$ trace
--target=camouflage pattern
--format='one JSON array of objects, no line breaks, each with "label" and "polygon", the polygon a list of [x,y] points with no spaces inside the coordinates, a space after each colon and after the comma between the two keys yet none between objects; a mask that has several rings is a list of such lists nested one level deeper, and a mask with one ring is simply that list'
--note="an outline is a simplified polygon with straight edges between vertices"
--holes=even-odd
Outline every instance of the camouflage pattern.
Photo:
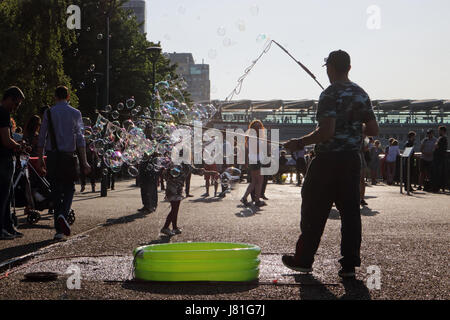
[{"label": "camouflage pattern", "polygon": [[343,83],[335,83],[330,86],[321,94],[318,105],[317,118],[319,125],[323,118],[336,118],[336,127],[335,134],[333,138],[325,142],[317,144],[315,148],[316,153],[331,152],[354,151],[360,152],[362,143],[362,124],[375,118],[370,98],[364,90],[356,84],[352,82],[347,82]]}]

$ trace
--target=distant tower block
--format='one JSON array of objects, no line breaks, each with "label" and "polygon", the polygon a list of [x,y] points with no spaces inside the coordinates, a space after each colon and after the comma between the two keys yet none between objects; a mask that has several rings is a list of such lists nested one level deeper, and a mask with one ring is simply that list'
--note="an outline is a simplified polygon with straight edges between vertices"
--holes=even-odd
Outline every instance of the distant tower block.
[{"label": "distant tower block", "polygon": [[144,34],[146,29],[146,1],[144,0],[131,0],[121,6],[125,9],[131,9],[136,17],[139,24],[141,24],[140,28],[140,32]]},{"label": "distant tower block", "polygon": [[169,53],[168,56],[172,64],[177,64],[178,66],[176,71],[178,75],[184,78],[188,85],[187,91],[191,94],[191,100],[195,102],[203,102],[210,101],[210,84],[209,65],[204,63],[200,64],[195,64],[195,62],[192,53]]}]

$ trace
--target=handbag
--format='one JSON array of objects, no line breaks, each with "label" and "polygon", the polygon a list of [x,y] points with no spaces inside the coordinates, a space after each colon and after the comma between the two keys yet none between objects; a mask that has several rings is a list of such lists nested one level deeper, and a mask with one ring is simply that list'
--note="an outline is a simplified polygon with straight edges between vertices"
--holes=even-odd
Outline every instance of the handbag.
[{"label": "handbag", "polygon": [[52,152],[48,156],[47,160],[48,172],[48,176],[50,180],[72,183],[78,180],[78,159],[75,153],[65,152],[60,151],[57,145],[56,137],[50,110],[47,110],[47,114],[49,122],[49,129],[50,137],[52,145]]}]

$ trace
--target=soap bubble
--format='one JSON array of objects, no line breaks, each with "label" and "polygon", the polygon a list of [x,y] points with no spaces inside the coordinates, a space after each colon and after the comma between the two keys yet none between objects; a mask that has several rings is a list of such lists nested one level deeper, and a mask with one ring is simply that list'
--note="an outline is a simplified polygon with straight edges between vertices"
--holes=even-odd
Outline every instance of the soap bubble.
[{"label": "soap bubble", "polygon": [[117,168],[121,168],[124,162],[122,158],[122,153],[119,151],[117,151],[110,149],[105,152],[105,153],[103,157],[104,162],[107,167],[112,169],[113,171]]},{"label": "soap bubble", "polygon": [[111,112],[112,110],[112,106],[110,105],[108,105],[104,107],[104,111],[107,113]]},{"label": "soap bubble", "polygon": [[225,36],[226,32],[226,31],[225,27],[222,26],[217,29],[217,34],[220,36]]},{"label": "soap bubble", "polygon": [[259,7],[256,5],[252,5],[250,9],[250,11],[253,16],[257,16],[259,13]]},{"label": "soap bubble", "polygon": [[92,126],[92,122],[90,118],[86,117],[83,117],[82,119],[84,127],[90,127]]},{"label": "soap bubble", "polygon": [[170,175],[174,178],[175,178],[179,177],[182,173],[182,171],[183,171],[181,166],[174,166],[174,167],[170,169]]},{"label": "soap bubble", "polygon": [[134,98],[131,98],[127,100],[126,103],[128,109],[130,109],[134,108],[135,104],[135,102]]},{"label": "soap bubble", "polygon": [[111,113],[111,117],[114,119],[118,119],[120,117],[120,113],[116,110]]},{"label": "soap bubble", "polygon": [[244,21],[242,20],[238,20],[236,23],[236,25],[238,29],[238,30],[242,32],[246,30],[246,26]]},{"label": "soap bubble", "polygon": [[208,55],[211,59],[215,59],[217,56],[217,51],[213,49],[211,49],[210,51],[209,49]]},{"label": "soap bubble", "polygon": [[261,43],[268,40],[268,36],[267,35],[262,33],[263,34],[259,34],[256,39],[257,43]]},{"label": "soap bubble", "polygon": [[118,111],[122,111],[124,109],[124,105],[121,101],[120,103],[118,103],[116,108],[117,108]]},{"label": "soap bubble", "polygon": [[123,122],[122,127],[127,131],[128,131],[135,126],[133,121],[129,119]]},{"label": "soap bubble", "polygon": [[231,46],[232,44],[232,40],[229,38],[224,38],[223,43],[224,46],[227,47]]},{"label": "soap bubble", "polygon": [[99,33],[97,36],[98,41],[99,40],[102,40],[103,38],[103,34]]},{"label": "soap bubble", "polygon": [[139,173],[138,169],[134,166],[130,166],[128,169],[128,174],[132,177],[137,177]]}]

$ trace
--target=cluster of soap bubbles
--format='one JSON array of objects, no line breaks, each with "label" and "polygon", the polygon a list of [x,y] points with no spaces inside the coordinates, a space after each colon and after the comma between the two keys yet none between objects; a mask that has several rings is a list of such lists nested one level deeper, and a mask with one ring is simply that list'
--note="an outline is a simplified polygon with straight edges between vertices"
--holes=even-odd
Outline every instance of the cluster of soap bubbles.
[{"label": "cluster of soap bubbles", "polygon": [[[187,87],[186,82],[178,79],[174,81],[167,79],[156,84],[152,103],[147,107],[143,107],[137,104],[133,96],[124,102],[120,102],[115,105],[108,105],[102,108],[95,123],[88,118],[83,118],[84,126],[84,133],[88,148],[98,156],[99,162],[97,166],[103,168],[103,174],[122,172],[126,171],[131,177],[137,177],[140,165],[146,164],[145,170],[154,171],[167,170],[172,176],[176,177],[182,174],[183,167],[175,165],[171,158],[173,148],[181,142],[181,138],[175,139],[173,134],[175,130],[181,129],[192,137],[193,133],[192,124],[197,120],[204,126],[211,121],[217,111],[216,107],[212,104],[187,104],[182,93]],[[224,172],[222,180],[228,185],[237,175],[236,171],[230,170],[230,172]]]}]

